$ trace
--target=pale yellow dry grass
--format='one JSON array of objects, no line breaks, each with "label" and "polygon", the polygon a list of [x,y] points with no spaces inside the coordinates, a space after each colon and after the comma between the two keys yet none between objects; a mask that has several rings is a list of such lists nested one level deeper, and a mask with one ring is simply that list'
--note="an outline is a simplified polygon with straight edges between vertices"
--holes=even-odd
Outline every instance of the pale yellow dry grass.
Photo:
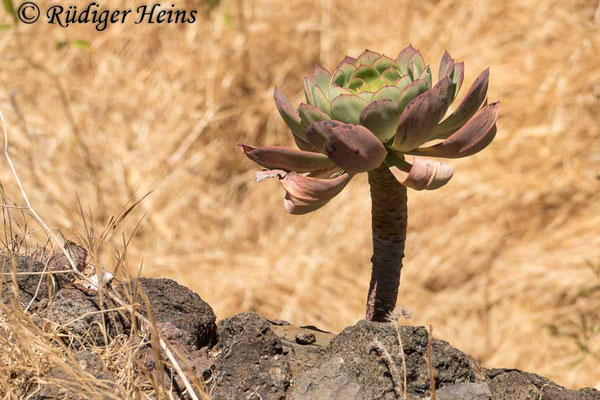
[{"label": "pale yellow dry grass", "polygon": [[[469,159],[452,161],[456,173],[449,185],[435,192],[410,192],[408,245],[399,302],[412,310],[415,324],[433,324],[436,334],[490,366],[516,367],[545,375],[567,387],[600,386],[600,363],[590,356],[573,368],[572,363],[581,353],[570,339],[552,336],[546,328],[600,307],[600,296],[579,298],[574,295],[594,279],[584,261],[600,262],[600,11],[597,0],[386,1],[332,0],[310,1],[238,0],[225,2],[210,15],[192,26],[116,25],[99,34],[90,25],[61,28],[40,23],[19,27],[21,46],[14,30],[0,33],[0,104],[10,127],[13,155],[35,207],[53,225],[71,237],[80,231],[76,192],[99,228],[127,202],[153,190],[129,221],[131,231],[144,210],[149,214],[129,248],[128,268],[134,270],[143,262],[143,275],[172,277],[200,294],[221,318],[249,309],[298,324],[312,324],[335,331],[362,318],[369,273],[370,242],[368,189],[364,176],[354,180],[346,191],[319,212],[303,217],[288,216],[282,208],[282,190],[273,182],[253,184],[254,166],[237,151],[235,143],[284,144],[292,143],[271,99],[273,87],[278,86],[295,101],[301,100],[301,78],[320,60],[330,69],[345,53],[356,54],[367,48],[394,55],[411,41],[436,67],[445,47],[466,65],[466,86],[488,65],[491,69],[490,99],[502,102],[497,139],[487,150]],[[54,79],[30,63],[40,63],[64,85],[73,120],[71,124]],[[55,49],[57,39],[86,39],[90,49]],[[0,178],[14,200],[18,196],[4,161]],[[113,266],[111,244],[106,244],[94,261]],[[110,7],[135,7],[136,1],[102,3]],[[202,7],[199,1],[187,0],[187,7]],[[10,101],[13,90],[20,114]]]}]

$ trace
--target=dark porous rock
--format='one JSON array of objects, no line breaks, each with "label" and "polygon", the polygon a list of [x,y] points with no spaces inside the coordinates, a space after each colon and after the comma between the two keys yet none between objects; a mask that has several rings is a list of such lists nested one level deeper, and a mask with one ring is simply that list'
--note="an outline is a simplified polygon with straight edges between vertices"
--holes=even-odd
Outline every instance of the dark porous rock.
[{"label": "dark porous rock", "polygon": [[464,383],[453,385],[449,385],[441,388],[436,391],[436,396],[437,400],[491,400],[491,394],[490,389],[487,383],[484,382],[480,383]]},{"label": "dark porous rock", "polygon": [[196,341],[189,332],[177,327],[172,322],[156,322],[156,327],[160,336],[170,344],[175,347],[181,352],[188,353],[196,350]]},{"label": "dark porous rock", "polygon": [[278,319],[267,319],[267,321],[276,326],[291,326],[293,325],[289,322],[284,320]]},{"label": "dark porous rock", "polygon": [[226,319],[219,323],[219,343],[220,355],[217,365],[215,380],[212,395],[213,400],[226,399],[245,399],[282,400],[286,398],[286,394],[290,381],[290,367],[287,357],[284,353],[282,341],[271,329],[271,323],[254,312],[246,312]]},{"label": "dark porous rock", "polygon": [[[173,324],[169,322],[156,322],[155,325],[159,337],[163,339],[170,345],[171,349],[175,350],[174,354],[177,359],[180,354],[189,364],[189,359],[188,355],[196,350],[196,342],[188,332],[178,328]],[[142,363],[147,369],[152,370],[156,367],[155,351],[149,344],[140,349],[139,358]],[[154,335],[152,331],[150,335]],[[151,339],[149,343],[153,343]]]},{"label": "dark porous rock", "polygon": [[335,336],[335,335],[329,332],[323,331],[311,326],[299,327],[288,324],[286,325],[273,325],[269,328],[281,339],[286,351],[302,349],[308,348],[314,350],[325,348]]},{"label": "dark porous rock", "polygon": [[[171,323],[176,327],[190,334],[194,341],[196,350],[206,346],[211,347],[216,343],[217,336],[216,317],[211,307],[195,293],[171,279],[140,278],[119,286],[116,290],[126,301],[141,288],[145,293],[149,301],[154,321],[161,323]],[[140,295],[137,302],[142,303],[141,313],[147,317],[145,303]]]},{"label": "dark porous rock", "polygon": [[576,391],[567,389],[556,384],[541,376],[531,373],[524,372],[514,369],[492,369],[488,371],[489,382],[493,400],[600,400],[600,392],[594,389],[587,388]]},{"label": "dark porous rock", "polygon": [[[98,398],[109,399],[113,397],[107,394],[114,391],[114,377],[106,368],[100,359],[94,354],[87,350],[81,350],[74,354],[74,360],[67,360],[67,365],[51,369],[43,379],[38,391],[34,398],[39,400],[56,399],[75,400],[85,398]],[[108,393],[104,396],[98,396],[99,392]],[[84,381],[89,383],[86,385],[80,385]],[[91,393],[84,393],[89,389]],[[85,378],[86,374],[90,378]]]},{"label": "dark porous rock", "polygon": [[[357,398],[380,399],[394,399],[399,397],[403,382],[402,361],[398,337],[399,331],[402,339],[406,364],[408,387],[407,393],[418,398],[429,393],[430,387],[429,368],[427,362],[427,330],[422,327],[402,327],[398,330],[397,325],[390,323],[380,323],[361,320],[354,326],[346,328],[332,340],[317,363],[295,379],[292,389],[292,397],[296,399],[306,399],[313,398],[311,393],[325,390],[335,382],[336,390],[354,390],[355,384],[359,385],[361,390],[356,392]],[[477,381],[477,375],[469,358],[443,341],[434,340],[432,346],[434,367],[437,387],[462,383],[472,383]],[[316,376],[325,375],[315,381]],[[336,394],[340,399],[344,396]]]},{"label": "dark porous rock", "polygon": [[398,348],[397,334],[392,324],[371,323],[366,321],[361,321],[356,325],[345,329],[339,334],[333,338],[318,361],[316,362],[295,380],[292,390],[292,399],[311,399],[318,393],[326,393],[330,391],[333,398],[344,398],[350,392],[355,392],[348,398],[369,399],[379,398],[384,399],[392,399],[398,396],[393,382],[400,380],[394,360],[394,365],[387,365],[379,353],[380,349],[396,356]]},{"label": "dark porous rock", "polygon": [[216,362],[215,358],[211,355],[206,347],[199,350],[194,351],[189,354],[189,365],[191,365],[194,376],[201,376],[203,380],[206,381],[211,377],[216,367]]},{"label": "dark porous rock", "polygon": [[28,306],[30,302],[35,309],[40,301],[47,302],[51,293],[56,293],[62,285],[68,282],[64,274],[50,274],[47,267],[42,263],[30,257],[18,256],[13,256],[9,257],[0,255],[0,299],[4,304],[9,303],[11,298],[14,298],[14,293],[12,285],[12,279],[10,274],[14,268],[16,275],[16,281],[19,288],[19,296],[21,301]]},{"label": "dark porous rock", "polygon": [[296,343],[304,345],[312,344],[316,342],[316,338],[314,333],[312,332],[300,332],[295,336]]},{"label": "dark porous rock", "polygon": [[[407,392],[406,400],[423,400],[431,397],[430,367],[428,361],[428,331],[423,327],[400,327],[395,323],[382,323],[363,320],[336,335],[311,326],[298,327],[281,320],[268,320],[253,312],[247,312],[222,320],[217,327],[214,311],[197,294],[169,279],[140,278],[109,289],[128,303],[140,304],[139,311],[150,319],[148,306],[155,326],[149,330],[149,339],[136,352],[135,368],[138,373],[151,374],[172,383],[174,398],[188,399],[184,384],[165,359],[161,349],[155,348],[156,334],[167,342],[185,375],[193,382],[196,378],[206,381],[211,399],[314,400],[398,400]],[[20,298],[41,322],[52,321],[69,347],[80,351],[64,365],[55,368],[39,380],[39,390],[28,397],[34,399],[62,398],[69,400],[88,397],[86,390],[93,390],[92,398],[105,398],[104,393],[114,393],[113,377],[94,354],[83,349],[90,345],[102,346],[117,335],[131,331],[131,314],[123,311],[106,295],[101,302],[97,291],[81,288],[62,276],[21,275],[17,276]],[[432,339],[431,350],[437,400],[600,400],[600,392],[594,389],[568,390],[540,376],[512,369],[487,369],[443,340]],[[21,272],[44,272],[44,265],[28,257],[0,257],[0,266],[5,273],[12,267]],[[9,280],[0,289],[2,302],[12,302],[13,287]],[[99,379],[83,389],[77,378],[89,374]],[[157,362],[156,353],[161,353],[164,363]],[[403,369],[403,359],[406,365],[406,378]]]},{"label": "dark porous rock", "polygon": [[[161,338],[165,340],[170,346],[173,351],[173,355],[178,361],[185,373],[200,377],[205,380],[209,379],[215,367],[215,359],[209,354],[207,346],[197,351],[196,342],[188,332],[178,328],[170,322],[156,322],[156,328]],[[152,370],[156,369],[155,350],[149,345],[140,349],[138,357],[145,369]],[[184,388],[184,384],[176,373],[173,377],[178,388]],[[165,379],[171,379],[167,374]]]},{"label": "dark porous rock", "polygon": [[[380,323],[363,320],[335,335],[310,327],[298,327],[287,324],[275,324],[250,311],[222,321],[219,325],[218,361],[214,377],[213,398],[218,399],[242,399],[249,398],[307,400],[365,400],[386,399],[393,400],[402,398],[404,382],[400,336],[406,364],[407,400],[422,400],[431,397],[430,369],[428,363],[428,331],[422,327],[399,327],[393,323]],[[473,359],[442,340],[433,339],[431,348],[437,400],[600,400],[600,392],[593,389],[567,390],[538,375],[507,369],[486,370]]]},{"label": "dark porous rock", "polygon": [[[448,342],[441,340],[433,339],[432,344],[432,362],[435,373],[436,386],[441,386],[451,384],[473,382],[478,381],[476,369],[470,357],[453,347]],[[420,327],[421,332],[426,332],[425,328]],[[484,380],[483,374],[479,380]]]},{"label": "dark porous rock", "polygon": [[[88,343],[101,346],[119,334],[127,331],[130,324],[124,315],[114,311],[105,311],[115,308],[115,304],[104,296],[102,308],[97,291],[85,291],[75,287],[66,287],[58,291],[53,301],[53,305],[45,311],[45,316],[57,324],[67,344],[75,348],[79,347]],[[106,337],[103,332],[105,328]]]},{"label": "dark porous rock", "polygon": [[294,385],[291,392],[291,400],[307,399],[322,400],[344,400],[348,399],[359,400],[367,400],[372,398],[368,394],[355,375],[348,371],[343,358],[339,357],[334,357],[321,364],[317,364],[304,373]]},{"label": "dark porous rock", "polygon": [[[288,325],[272,326],[270,328],[281,340],[283,347],[283,353],[287,354],[292,378],[300,376],[306,371],[316,366],[319,362],[324,352],[331,340],[335,335],[325,331],[320,330],[312,326],[300,327],[287,324]],[[311,385],[308,388],[310,393],[314,393],[312,382],[309,379],[304,381]],[[349,392],[343,390],[324,392],[333,394],[337,393],[346,394]]]}]

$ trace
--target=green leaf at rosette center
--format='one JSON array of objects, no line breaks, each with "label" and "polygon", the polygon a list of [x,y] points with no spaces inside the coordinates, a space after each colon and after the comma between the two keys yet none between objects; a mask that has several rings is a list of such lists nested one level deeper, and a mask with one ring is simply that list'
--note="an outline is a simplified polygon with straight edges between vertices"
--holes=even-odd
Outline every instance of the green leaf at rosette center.
[{"label": "green leaf at rosette center", "polygon": [[313,91],[315,106],[323,111],[328,114],[330,114],[330,104],[328,99],[324,92],[317,86],[316,86]]},{"label": "green leaf at rosette center", "polygon": [[298,113],[301,119],[301,123],[306,130],[312,123],[316,122],[330,119],[330,116],[318,108],[314,106],[306,104],[300,104],[298,109]]},{"label": "green leaf at rosette center", "polygon": [[331,82],[341,87],[344,87],[346,83],[346,77],[345,72],[340,69],[338,69],[334,71]]},{"label": "green leaf at rosette center", "polygon": [[318,87],[325,92],[328,88],[330,84],[332,77],[330,73],[324,68],[319,65],[317,65],[313,71],[311,78],[315,83],[317,87]]},{"label": "green leaf at rosette center", "polygon": [[361,79],[365,82],[368,83],[378,78],[379,78],[379,73],[372,67],[366,65],[362,65],[356,69],[352,75],[352,78],[357,78]]},{"label": "green leaf at rosette center", "polygon": [[365,50],[357,59],[356,61],[356,65],[373,65],[374,62],[381,57],[381,54],[369,50]]},{"label": "green leaf at rosette center", "polygon": [[400,113],[396,102],[388,99],[381,99],[373,102],[366,106],[361,113],[360,118],[360,124],[368,129],[377,136],[382,143],[386,143],[395,136],[400,115]]},{"label": "green leaf at rosette center", "polygon": [[313,81],[306,77],[304,79],[304,92],[307,103],[313,105],[315,104],[313,93],[313,91],[316,85],[315,85]]},{"label": "green leaf at rosette center", "polygon": [[426,81],[427,83],[428,89],[431,89],[432,87],[432,74],[431,69],[428,65],[421,73],[419,77],[419,79],[422,79]]},{"label": "green leaf at rosette center", "polygon": [[355,124],[359,123],[360,114],[367,104],[366,101],[355,95],[341,95],[332,101],[331,106],[331,114],[334,119],[347,123]]},{"label": "green leaf at rosette center", "polygon": [[395,86],[385,86],[373,94],[372,101],[374,101],[386,99],[391,100],[397,103],[397,101],[402,91],[401,89]]},{"label": "green leaf at rosette center", "polygon": [[291,105],[289,101],[281,91],[277,88],[275,88],[274,93],[274,99],[278,110],[280,114],[284,121],[293,133],[296,136],[303,140],[307,140],[306,139],[303,126],[302,126],[300,117]]},{"label": "green leaf at rosette center", "polygon": [[399,71],[399,67],[395,61],[388,57],[384,55],[383,55],[373,63],[373,67],[381,74],[384,71],[390,68],[397,69],[395,70]]},{"label": "green leaf at rosette center", "polygon": [[364,85],[365,83],[362,79],[356,78],[352,78],[348,84],[347,88],[356,91],[360,90]]},{"label": "green leaf at rosette center", "polygon": [[400,73],[399,72],[396,68],[390,67],[388,68],[382,72],[382,77],[387,81],[390,83],[394,83],[398,81],[401,77]]},{"label": "green leaf at rosette center", "polygon": [[427,91],[428,89],[426,81],[422,80],[416,80],[409,85],[403,90],[398,99],[398,104],[400,112],[402,112],[408,103],[418,96]]}]

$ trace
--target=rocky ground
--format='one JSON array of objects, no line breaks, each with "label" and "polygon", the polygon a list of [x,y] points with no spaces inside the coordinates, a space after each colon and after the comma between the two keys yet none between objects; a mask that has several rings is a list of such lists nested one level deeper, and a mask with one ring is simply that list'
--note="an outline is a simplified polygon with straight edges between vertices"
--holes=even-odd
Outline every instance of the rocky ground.
[{"label": "rocky ground", "polygon": [[[375,323],[363,320],[337,334],[326,332],[312,326],[298,327],[283,321],[267,319],[250,311],[218,321],[210,306],[190,290],[169,279],[141,278],[128,283],[114,284],[110,290],[133,303],[148,304],[139,308],[140,312],[153,321],[160,336],[170,343],[187,374],[204,381],[212,399],[401,399],[404,395],[404,359],[406,374],[406,399],[431,399],[430,368],[428,362],[428,331],[422,327],[399,326],[395,323]],[[30,304],[34,320],[50,319],[62,330],[63,344],[73,351],[73,360],[85,371],[98,378],[97,384],[110,386],[112,377],[103,362],[85,347],[104,344],[120,333],[133,330],[130,315],[110,309],[116,308],[105,295],[101,301],[96,291],[82,287],[65,275],[40,280],[38,275],[16,275],[21,305]],[[513,369],[484,368],[475,360],[444,341],[433,338],[431,345],[432,362],[436,399],[441,400],[478,399],[511,400],[600,400],[600,392],[593,389],[568,390],[538,375]],[[136,360],[150,370],[162,371],[166,379],[172,378],[176,395],[187,399],[182,381],[157,358],[156,341],[150,341],[135,353]],[[37,388],[32,398],[39,399],[62,398],[75,400],[78,396],[50,383],[61,377],[62,371],[58,369],[48,371],[46,383]],[[18,272],[43,271],[45,265],[28,258],[0,259],[4,272],[12,267]],[[4,284],[0,292],[4,303],[9,304],[14,295],[13,286]]]}]

